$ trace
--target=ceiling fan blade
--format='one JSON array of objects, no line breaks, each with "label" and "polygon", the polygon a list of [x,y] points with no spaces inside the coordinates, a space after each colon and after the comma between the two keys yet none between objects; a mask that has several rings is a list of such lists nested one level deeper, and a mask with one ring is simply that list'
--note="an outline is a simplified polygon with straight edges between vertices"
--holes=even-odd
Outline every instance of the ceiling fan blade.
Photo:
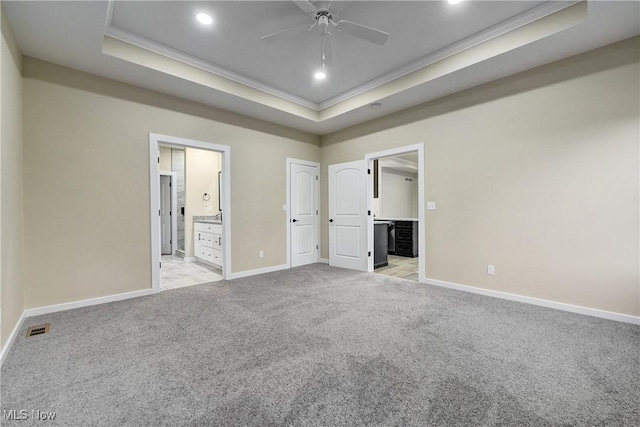
[{"label": "ceiling fan blade", "polygon": [[293,27],[281,30],[261,37],[261,40],[268,42],[274,42],[286,37],[292,36],[297,34],[301,34],[305,32],[309,31],[316,25],[302,25]]},{"label": "ceiling fan blade", "polygon": [[292,0],[293,4],[294,3],[301,9],[306,13],[310,14],[316,12],[316,8],[309,1],[305,0]]},{"label": "ceiling fan blade", "polygon": [[389,33],[384,32],[376,29],[352,22],[351,21],[341,20],[336,25],[337,30],[350,35],[366,40],[379,45],[384,45],[389,37]]},{"label": "ceiling fan blade", "polygon": [[332,43],[331,34],[327,32],[322,34],[321,39],[321,63],[323,68],[330,68],[332,65]]},{"label": "ceiling fan blade", "polygon": [[343,0],[337,1],[331,0],[328,7],[332,13],[334,18],[338,15],[339,15],[353,2],[349,1],[341,1]]}]

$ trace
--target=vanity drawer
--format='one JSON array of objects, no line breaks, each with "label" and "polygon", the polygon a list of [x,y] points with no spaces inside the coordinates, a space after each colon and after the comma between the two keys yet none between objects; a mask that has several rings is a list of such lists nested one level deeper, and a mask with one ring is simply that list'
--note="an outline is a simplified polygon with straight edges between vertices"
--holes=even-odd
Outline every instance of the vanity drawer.
[{"label": "vanity drawer", "polygon": [[222,256],[221,252],[222,244],[222,224],[217,224],[198,222],[194,222],[194,253],[195,257],[212,264],[222,269]]},{"label": "vanity drawer", "polygon": [[397,242],[396,245],[396,252],[407,253],[411,253],[412,251],[413,246],[412,242]]},{"label": "vanity drawer", "polygon": [[213,228],[218,224],[210,224],[206,223],[194,222],[194,231],[199,232],[206,232],[213,233]]},{"label": "vanity drawer", "polygon": [[398,240],[402,240],[411,242],[413,235],[413,230],[409,229],[410,230],[397,228],[396,231],[396,239]]},{"label": "vanity drawer", "polygon": [[203,247],[209,247],[213,248],[214,246],[214,235],[211,233],[198,233],[200,236],[201,242]]},{"label": "vanity drawer", "polygon": [[196,256],[207,261],[212,262],[213,260],[213,248],[203,246],[199,249],[199,253],[196,254]]},{"label": "vanity drawer", "polygon": [[212,262],[217,265],[222,265],[221,258],[221,251],[218,249],[213,249],[212,253],[212,257],[213,257],[211,262]]}]

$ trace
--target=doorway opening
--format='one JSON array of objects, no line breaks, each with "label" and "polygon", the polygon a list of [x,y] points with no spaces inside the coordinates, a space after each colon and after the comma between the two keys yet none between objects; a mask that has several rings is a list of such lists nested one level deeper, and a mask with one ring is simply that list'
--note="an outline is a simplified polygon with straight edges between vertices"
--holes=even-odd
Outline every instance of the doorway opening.
[{"label": "doorway opening", "polygon": [[230,185],[229,181],[230,147],[206,142],[155,134],[150,134],[150,179],[152,286],[154,292],[221,280],[230,276],[231,267],[230,210]]},{"label": "doorway opening", "polygon": [[[178,217],[180,217],[177,206],[178,200],[178,186],[177,173],[169,171],[163,170],[162,165],[159,174],[160,195],[159,193],[160,201],[161,249],[161,255],[175,255],[178,251]],[[184,222],[181,217],[181,223],[184,224]]]},{"label": "doorway opening", "polygon": [[367,210],[373,214],[367,217],[368,247],[372,256],[368,258],[368,271],[415,281],[425,281],[425,262],[424,161],[423,143],[365,155],[369,171],[367,189],[368,193]]}]

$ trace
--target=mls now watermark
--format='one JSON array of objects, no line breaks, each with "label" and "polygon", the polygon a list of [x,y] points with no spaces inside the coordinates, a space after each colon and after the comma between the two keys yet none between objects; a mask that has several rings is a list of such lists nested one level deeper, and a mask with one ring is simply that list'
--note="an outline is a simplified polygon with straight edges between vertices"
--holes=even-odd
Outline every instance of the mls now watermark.
[{"label": "mls now watermark", "polygon": [[44,411],[33,409],[29,411],[27,410],[7,409],[3,409],[3,419],[8,420],[38,420],[42,421],[53,420],[56,418],[56,412],[48,411]]}]

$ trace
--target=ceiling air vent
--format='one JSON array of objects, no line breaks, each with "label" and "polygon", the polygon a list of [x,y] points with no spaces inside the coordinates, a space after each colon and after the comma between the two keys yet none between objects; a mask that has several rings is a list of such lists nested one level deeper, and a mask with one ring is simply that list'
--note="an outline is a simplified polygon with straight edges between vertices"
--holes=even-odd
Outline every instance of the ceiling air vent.
[{"label": "ceiling air vent", "polygon": [[50,323],[45,323],[47,324],[38,325],[29,327],[27,333],[26,337],[30,337],[43,334],[48,333],[50,328]]}]

